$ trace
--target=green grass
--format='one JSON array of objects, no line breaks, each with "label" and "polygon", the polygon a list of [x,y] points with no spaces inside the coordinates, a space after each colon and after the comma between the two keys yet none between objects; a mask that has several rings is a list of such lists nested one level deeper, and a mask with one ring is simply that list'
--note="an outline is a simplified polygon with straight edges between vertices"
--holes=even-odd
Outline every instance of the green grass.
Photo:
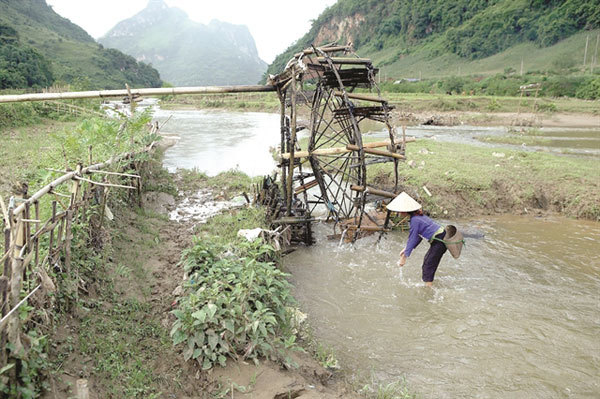
[{"label": "green grass", "polygon": [[481,136],[477,139],[483,142],[517,145],[538,146],[544,146],[549,144],[552,140],[548,138],[538,137],[534,137],[518,135],[504,135],[500,136]]},{"label": "green grass", "polygon": [[598,101],[593,101],[570,98],[540,98],[536,100],[532,98],[522,98],[509,96],[457,95],[414,93],[399,93],[383,92],[382,96],[395,105],[397,110],[413,112],[424,111],[454,111],[490,113],[499,112],[534,112],[534,103],[542,104],[542,108],[553,108],[552,112],[571,113],[588,113],[596,115],[600,115],[600,109]]},{"label": "green grass", "polygon": [[[560,212],[567,216],[599,220],[600,214],[597,204],[600,200],[600,186],[598,182],[597,160],[584,157],[565,156],[536,152],[527,152],[505,149],[500,150],[456,143],[442,143],[431,140],[421,139],[407,145],[407,159],[415,161],[416,167],[412,168],[406,164],[402,164],[400,174],[403,187],[419,197],[427,209],[436,214],[467,216],[482,212],[519,212],[526,208],[543,208]],[[392,176],[390,167],[386,165],[372,165],[367,172],[369,176]],[[424,193],[423,186],[427,187],[434,196],[430,197]],[[502,158],[493,156],[496,151],[506,154]],[[421,153],[420,149],[428,149],[428,154]]]},{"label": "green grass", "polygon": [[[562,59],[573,60],[573,65],[582,68],[584,56],[586,37],[590,36],[590,43],[595,43],[596,36],[600,31],[596,29],[577,33],[551,46],[541,48],[530,42],[521,43],[501,52],[486,58],[475,60],[462,58],[455,54],[446,54],[436,57],[431,57],[427,51],[421,51],[402,57],[390,64],[383,66],[380,72],[391,80],[403,78],[437,78],[451,76],[478,75],[490,75],[503,72],[509,67],[520,73],[521,68],[521,60],[523,60],[523,72],[556,70]],[[398,49],[394,48],[385,48],[380,52],[361,52],[360,55],[364,57],[371,57],[375,65],[385,64],[390,61],[390,56],[396,53]],[[588,50],[587,69],[589,72],[590,52],[590,47],[588,42]]]}]

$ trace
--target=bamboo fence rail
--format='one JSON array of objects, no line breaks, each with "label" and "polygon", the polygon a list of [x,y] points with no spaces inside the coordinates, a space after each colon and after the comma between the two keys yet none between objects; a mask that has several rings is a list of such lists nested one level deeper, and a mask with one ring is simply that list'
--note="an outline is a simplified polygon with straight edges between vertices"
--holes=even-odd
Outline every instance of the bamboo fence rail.
[{"label": "bamboo fence rail", "polygon": [[[109,190],[104,189],[110,187],[133,189],[141,197],[141,179],[139,174],[123,173],[103,170],[122,161],[131,160],[131,164],[138,165],[134,157],[139,154],[152,151],[155,147],[154,143],[140,151],[124,153],[103,162],[87,166],[78,165],[75,171],[58,171],[64,174],[28,197],[27,192],[23,192],[23,198],[17,207],[17,201],[12,197],[7,207],[0,196],[0,208],[4,229],[4,252],[0,257],[0,369],[6,366],[10,358],[7,344],[11,344],[12,350],[17,352],[25,348],[21,341],[22,333],[26,332],[28,320],[21,320],[17,309],[33,297],[38,304],[43,304],[50,294],[57,291],[57,286],[48,274],[50,268],[67,273],[71,267],[71,244],[74,237],[72,228],[74,223],[86,221],[88,208],[94,200],[101,204],[100,217],[97,228],[101,226]],[[50,196],[51,214],[44,220],[40,210],[40,203],[45,196]],[[60,193],[60,197],[67,197],[68,201],[61,202],[55,190],[58,186],[70,184],[68,195]],[[101,174],[104,181],[96,181],[91,178],[93,174]],[[16,377],[14,366],[9,372],[9,378],[14,381]],[[106,182],[109,177],[120,179],[118,184]],[[152,129],[155,134],[158,127],[154,125]],[[122,185],[124,179],[131,183]],[[102,198],[98,202],[98,192]],[[103,187],[98,191],[96,187]],[[43,241],[46,245],[40,245]]]}]

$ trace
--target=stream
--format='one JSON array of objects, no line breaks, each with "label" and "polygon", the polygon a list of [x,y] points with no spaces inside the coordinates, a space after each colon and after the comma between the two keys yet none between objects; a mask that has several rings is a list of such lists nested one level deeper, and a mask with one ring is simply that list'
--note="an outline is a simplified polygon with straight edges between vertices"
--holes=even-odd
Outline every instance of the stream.
[{"label": "stream", "polygon": [[362,374],[373,372],[376,378],[388,383],[405,378],[411,388],[426,398],[597,398],[600,392],[600,276],[600,225],[593,222],[508,216],[456,223],[459,228],[476,229],[486,235],[482,240],[468,239],[460,259],[455,260],[447,252],[442,261],[432,290],[421,283],[421,262],[429,244],[421,243],[403,269],[396,267],[398,256],[406,241],[408,233],[396,232],[388,235],[376,246],[376,235],[358,241],[354,247],[325,239],[331,228],[328,224],[317,227],[317,244],[294,252],[285,258],[285,264],[292,276],[296,297],[320,340],[331,346],[343,365]]},{"label": "stream", "polygon": [[[291,274],[296,298],[308,318],[318,340],[333,348],[342,365],[358,378],[371,375],[385,383],[406,379],[409,386],[423,398],[600,398],[600,223],[563,219],[504,216],[475,220],[452,221],[459,227],[485,233],[484,239],[468,239],[460,260],[444,255],[432,290],[422,286],[420,265],[429,244],[421,243],[402,270],[396,266],[398,255],[407,239],[407,232],[391,232],[377,245],[375,236],[361,239],[353,246],[326,239],[333,229],[329,224],[318,223],[314,226],[317,245],[299,249],[285,257],[285,267]],[[166,151],[164,163],[168,169],[195,168],[211,175],[236,167],[252,176],[270,173],[276,167],[269,150],[279,143],[279,115],[205,110],[167,111],[156,108],[155,118],[161,121],[169,120],[164,129],[179,136],[180,140]],[[474,141],[476,134],[501,134],[502,128],[460,127],[416,127],[408,129],[407,134],[444,140]],[[583,130],[555,130],[550,133],[567,148],[596,156],[599,152],[596,143],[600,132]]]}]

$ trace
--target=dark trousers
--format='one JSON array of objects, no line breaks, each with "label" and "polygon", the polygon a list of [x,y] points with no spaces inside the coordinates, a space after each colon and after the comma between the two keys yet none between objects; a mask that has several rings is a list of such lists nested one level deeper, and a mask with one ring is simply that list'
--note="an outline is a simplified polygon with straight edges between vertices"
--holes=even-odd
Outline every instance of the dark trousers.
[{"label": "dark trousers", "polygon": [[[432,240],[430,247],[425,256],[422,267],[422,280],[425,282],[431,282],[434,280],[434,276],[438,267],[442,257],[447,249],[444,243],[436,240]],[[441,239],[445,238],[445,231],[434,237]]]}]

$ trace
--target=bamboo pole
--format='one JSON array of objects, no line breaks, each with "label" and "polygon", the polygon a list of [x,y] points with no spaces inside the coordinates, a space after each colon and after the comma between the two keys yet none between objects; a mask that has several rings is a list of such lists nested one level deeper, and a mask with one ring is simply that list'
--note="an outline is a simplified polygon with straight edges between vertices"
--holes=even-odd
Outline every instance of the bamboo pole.
[{"label": "bamboo pole", "polygon": [[[36,269],[39,264],[39,239],[37,238],[31,238],[35,240],[35,267]],[[34,202],[35,216],[39,221],[40,216],[39,201]],[[36,230],[34,234],[34,237],[39,232],[40,228],[40,223],[36,224]]]},{"label": "bamboo pole", "polygon": [[[352,99],[382,103],[387,103],[387,100],[371,96],[361,94],[351,93],[344,93],[346,94],[348,98]],[[339,91],[335,91],[333,94],[337,97],[343,97],[344,95],[345,94]]]},{"label": "bamboo pole", "polygon": [[[132,96],[151,96],[174,95],[208,94],[227,93],[269,92],[276,91],[276,87],[269,85],[250,85],[246,86],[214,86],[192,87],[158,88],[152,88],[130,89]],[[76,92],[48,93],[39,93],[15,95],[8,95],[0,96],[0,103],[35,101],[60,100],[71,99],[98,98],[127,97],[129,92],[125,89],[117,90],[88,91]]]},{"label": "bamboo pole", "polygon": [[[353,151],[357,151],[357,146],[353,145],[347,145],[346,147],[342,147],[322,148],[317,149],[312,152],[306,151],[296,151],[294,154],[294,158],[303,158],[308,157],[312,155],[318,156],[319,155],[333,155],[347,153]],[[368,153],[372,149],[380,147],[386,147],[391,144],[390,140],[384,140],[386,141],[372,142],[363,144],[364,151]],[[386,152],[385,156],[392,156],[390,154],[394,154],[395,156],[402,157],[397,159],[405,159],[401,154]],[[280,158],[286,159],[290,159],[290,153],[283,153]],[[411,137],[410,138],[406,138],[406,142],[413,142],[416,140]],[[384,155],[382,154],[377,154],[373,153],[376,155]]]},{"label": "bamboo pole", "polygon": [[74,179],[87,182],[91,184],[106,187],[126,188],[127,189],[136,189],[136,187],[134,186],[121,185],[117,184],[108,183],[104,183],[81,177],[78,176],[74,176]]},{"label": "bamboo pole", "polygon": [[57,203],[56,201],[52,201],[52,209],[51,224],[52,228],[50,230],[49,244],[48,251],[50,262],[51,263],[53,263],[53,257],[52,257],[54,238],[54,229],[56,225],[56,207]]},{"label": "bamboo pole", "polygon": [[[321,47],[320,50],[326,53],[330,52],[345,51],[351,51],[351,47],[349,46],[332,46],[330,47]],[[310,55],[315,53],[314,49],[310,48],[312,49],[307,49],[301,52],[294,54],[294,57],[298,57],[302,55]]]},{"label": "bamboo pole", "polygon": [[[367,187],[367,193],[371,194],[385,197],[390,198],[395,198],[398,194],[382,190],[376,189],[371,187]],[[351,190],[361,192],[365,191],[365,187],[363,186],[351,185]]]},{"label": "bamboo pole", "polygon": [[286,215],[291,216],[292,196],[292,190],[293,172],[295,164],[294,159],[295,144],[296,138],[297,120],[297,83],[295,70],[292,66],[292,80],[291,93],[292,97],[291,102],[291,128],[289,147],[290,161],[288,166],[287,185],[286,208]]},{"label": "bamboo pole", "polygon": [[[347,64],[358,65],[371,64],[371,60],[367,58],[360,58],[338,57],[330,57],[329,60],[334,64]],[[317,61],[320,63],[328,63],[328,59],[324,57],[317,57]]]},{"label": "bamboo pole", "polygon": [[[0,276],[0,318],[4,318],[7,313],[9,308],[8,303],[8,290],[9,282],[8,277],[4,276]],[[7,337],[5,329],[0,329],[0,369],[6,365],[7,361],[6,343]]]},{"label": "bamboo pole", "polygon": [[[389,152],[391,151],[380,150],[373,148],[364,148],[363,146],[363,151],[368,154],[383,156],[399,159],[404,159],[406,158],[402,155],[397,153]],[[356,145],[349,144],[345,147],[349,150],[355,151],[359,151],[360,147]]]}]

